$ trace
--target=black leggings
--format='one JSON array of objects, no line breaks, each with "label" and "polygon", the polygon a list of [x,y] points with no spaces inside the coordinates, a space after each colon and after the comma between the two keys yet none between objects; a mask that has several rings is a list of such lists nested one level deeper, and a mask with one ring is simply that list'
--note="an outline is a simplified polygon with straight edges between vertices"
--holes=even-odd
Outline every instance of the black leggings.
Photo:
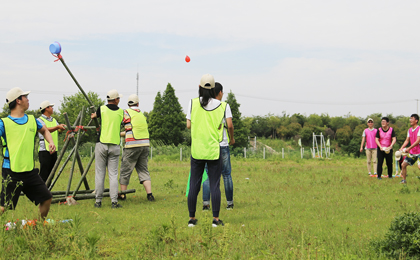
[{"label": "black leggings", "polygon": [[378,147],[377,152],[377,174],[378,178],[381,177],[383,169],[383,165],[384,159],[386,160],[386,164],[388,169],[388,177],[391,178],[392,178],[393,164],[393,152],[392,148],[391,151],[387,154],[383,151],[381,151]]},{"label": "black leggings", "polygon": [[215,160],[197,160],[191,157],[191,168],[190,187],[188,195],[188,208],[190,217],[195,217],[196,207],[197,201],[197,197],[201,187],[202,179],[205,166],[207,162],[208,168],[208,176],[210,184],[211,202],[212,203],[213,217],[217,218],[219,215],[221,201],[220,182],[221,173],[223,164],[221,156],[219,154],[219,159]]}]

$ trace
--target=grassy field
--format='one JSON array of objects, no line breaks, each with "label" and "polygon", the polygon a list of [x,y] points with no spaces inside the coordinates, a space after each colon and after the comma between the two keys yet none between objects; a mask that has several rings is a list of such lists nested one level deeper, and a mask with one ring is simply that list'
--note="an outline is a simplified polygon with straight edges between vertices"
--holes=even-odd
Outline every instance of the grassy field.
[{"label": "grassy field", "polygon": [[[269,160],[232,158],[235,209],[230,211],[224,209],[226,205],[222,183],[222,207],[220,218],[226,223],[225,227],[211,228],[212,213],[201,211],[201,192],[199,196],[197,217],[200,223],[194,228],[187,228],[188,214],[185,192],[190,162],[171,160],[162,155],[148,162],[156,202],[148,202],[143,187],[138,183],[137,176],[133,174],[129,188],[137,189],[136,194],[129,194],[127,200],[121,202],[123,209],[111,209],[110,198],[105,198],[101,209],[93,208],[94,200],[82,200],[76,206],[53,205],[48,217],[55,220],[74,219],[69,223],[50,225],[1,232],[0,259],[42,259],[46,258],[81,259],[103,258],[116,259],[270,259],[383,259],[374,252],[370,245],[371,241],[382,239],[394,217],[405,212],[419,211],[419,170],[410,167],[407,187],[399,184],[400,178],[378,180],[366,174],[365,160],[337,156],[332,159],[283,159],[273,158]],[[7,212],[0,217],[2,223],[19,219],[35,219],[38,209],[22,196],[16,210]],[[54,190],[63,190],[67,185],[67,176],[63,175]],[[94,169],[88,176],[89,184],[94,187]]]}]

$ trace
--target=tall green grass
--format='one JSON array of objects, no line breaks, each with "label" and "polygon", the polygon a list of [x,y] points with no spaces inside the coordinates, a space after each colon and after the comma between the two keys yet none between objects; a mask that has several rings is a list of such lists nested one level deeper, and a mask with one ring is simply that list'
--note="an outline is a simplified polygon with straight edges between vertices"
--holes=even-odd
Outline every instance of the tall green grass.
[{"label": "tall green grass", "polygon": [[[367,175],[365,160],[345,157],[336,157],[332,159],[309,159],[272,157],[267,159],[232,157],[232,175],[234,183],[235,209],[227,212],[222,181],[222,209],[219,217],[226,223],[225,227],[211,228],[212,213],[201,211],[201,193],[197,205],[198,226],[187,228],[188,212],[185,191],[189,168],[189,161],[163,154],[154,156],[149,165],[155,202],[147,201],[146,194],[134,172],[129,187],[137,189],[136,193],[127,195],[127,200],[119,202],[125,207],[111,210],[110,198],[104,198],[101,209],[93,208],[94,200],[79,201],[79,205],[71,206],[53,204],[48,218],[56,220],[73,219],[75,224],[38,225],[35,229],[17,229],[13,231],[1,231],[0,242],[0,259],[31,259],[38,258],[91,259],[97,257],[113,259],[271,259],[385,259],[372,248],[371,241],[383,239],[393,218],[406,212],[419,211],[419,169],[410,167],[407,187],[399,184],[400,179],[384,179],[380,181]],[[37,218],[37,208],[22,196],[16,210],[7,212],[0,217],[0,222]],[[53,190],[64,190],[67,185],[68,167]],[[94,186],[94,172],[93,167],[88,176],[89,185]],[[77,170],[74,176],[81,176]],[[77,184],[74,180],[72,188]]]}]

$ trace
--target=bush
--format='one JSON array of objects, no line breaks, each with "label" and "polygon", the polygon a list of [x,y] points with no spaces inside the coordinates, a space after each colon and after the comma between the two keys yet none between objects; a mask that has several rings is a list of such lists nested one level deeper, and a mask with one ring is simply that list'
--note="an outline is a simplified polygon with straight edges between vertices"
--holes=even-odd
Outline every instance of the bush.
[{"label": "bush", "polygon": [[392,222],[389,230],[385,236],[383,240],[380,240],[372,242],[373,246],[378,253],[387,257],[395,259],[399,259],[408,257],[412,257],[418,259],[420,256],[420,214],[413,212],[411,213],[406,213],[401,216],[396,217]]}]

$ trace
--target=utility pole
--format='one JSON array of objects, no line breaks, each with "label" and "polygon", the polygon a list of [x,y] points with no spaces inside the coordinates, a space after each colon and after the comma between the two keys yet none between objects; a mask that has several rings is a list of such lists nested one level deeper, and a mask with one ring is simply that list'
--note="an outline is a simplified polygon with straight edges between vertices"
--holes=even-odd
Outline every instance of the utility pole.
[{"label": "utility pole", "polygon": [[419,114],[418,105],[418,103],[419,99],[415,99],[417,102],[417,116]]},{"label": "utility pole", "polygon": [[137,90],[136,93],[138,97],[138,88],[139,78],[139,74],[137,71]]}]

